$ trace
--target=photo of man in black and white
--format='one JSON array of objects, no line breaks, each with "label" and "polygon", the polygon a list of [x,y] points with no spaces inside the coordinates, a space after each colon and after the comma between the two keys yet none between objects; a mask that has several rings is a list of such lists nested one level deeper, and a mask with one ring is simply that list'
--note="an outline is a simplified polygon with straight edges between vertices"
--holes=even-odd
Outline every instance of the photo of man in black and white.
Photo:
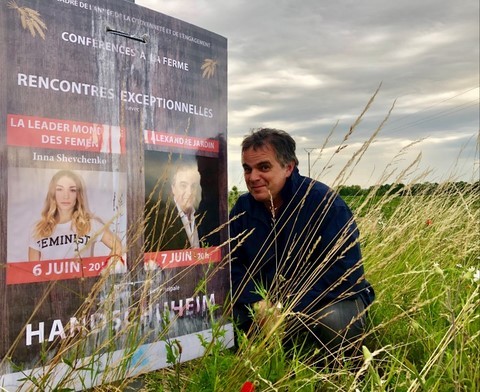
[{"label": "photo of man in black and white", "polygon": [[195,157],[182,157],[175,161],[161,159],[164,154],[150,151],[146,154],[145,227],[144,236],[146,252],[155,252],[193,248],[201,248],[219,244],[213,231],[218,227],[218,207],[215,209],[207,207],[214,205],[218,195],[217,189],[202,189],[202,177],[199,170],[199,165]]}]

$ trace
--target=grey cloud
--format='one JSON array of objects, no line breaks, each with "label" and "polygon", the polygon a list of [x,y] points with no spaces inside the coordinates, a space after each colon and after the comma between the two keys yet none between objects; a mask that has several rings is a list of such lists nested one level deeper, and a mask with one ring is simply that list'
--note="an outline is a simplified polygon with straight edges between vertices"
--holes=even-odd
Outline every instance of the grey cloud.
[{"label": "grey cloud", "polygon": [[[476,136],[479,128],[479,66],[478,23],[479,5],[476,0],[405,0],[400,2],[339,0],[335,2],[308,0],[297,2],[285,0],[266,0],[259,2],[243,0],[209,0],[159,1],[137,0],[138,3],[225,36],[229,43],[229,140],[238,140],[253,126],[282,126],[297,138],[302,169],[306,167],[306,153],[302,150],[307,146],[320,145],[334,124],[339,121],[338,132],[332,140],[337,143],[368,101],[381,81],[382,87],[375,101],[351,139],[351,143],[362,143],[383,120],[393,102],[397,99],[397,107],[393,112],[390,120],[378,137],[379,141],[395,139],[397,143],[385,143],[381,154],[377,153],[386,162],[397,153],[402,141],[416,140],[425,137],[445,138],[445,143],[420,143],[415,150],[423,153],[423,165],[446,170],[453,150],[461,148],[458,140],[448,138],[459,133]],[[230,186],[238,183],[241,173],[238,157],[238,145],[229,145]],[[359,183],[368,182],[368,169],[363,169],[362,174],[350,180]],[[377,167],[382,163],[366,158],[365,167]]]}]

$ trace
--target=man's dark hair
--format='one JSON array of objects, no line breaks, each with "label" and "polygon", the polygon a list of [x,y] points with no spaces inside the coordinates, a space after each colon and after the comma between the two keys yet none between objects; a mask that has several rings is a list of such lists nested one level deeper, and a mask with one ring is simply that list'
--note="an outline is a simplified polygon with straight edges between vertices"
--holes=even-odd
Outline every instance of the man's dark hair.
[{"label": "man's dark hair", "polygon": [[274,149],[277,159],[283,167],[294,160],[296,166],[299,162],[295,154],[296,144],[295,140],[286,132],[282,130],[267,128],[253,129],[250,134],[243,139],[242,146],[242,152],[252,148],[256,150],[265,146],[269,145]]}]

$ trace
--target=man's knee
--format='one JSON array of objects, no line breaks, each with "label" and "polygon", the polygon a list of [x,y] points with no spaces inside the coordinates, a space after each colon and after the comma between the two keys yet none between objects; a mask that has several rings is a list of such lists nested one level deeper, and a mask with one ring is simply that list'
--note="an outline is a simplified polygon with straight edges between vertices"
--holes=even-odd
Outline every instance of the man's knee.
[{"label": "man's knee", "polygon": [[312,332],[319,345],[331,352],[342,350],[353,352],[360,347],[365,330],[366,320],[365,308],[361,299],[348,299],[328,306],[319,311],[315,318],[315,323],[312,327]]}]

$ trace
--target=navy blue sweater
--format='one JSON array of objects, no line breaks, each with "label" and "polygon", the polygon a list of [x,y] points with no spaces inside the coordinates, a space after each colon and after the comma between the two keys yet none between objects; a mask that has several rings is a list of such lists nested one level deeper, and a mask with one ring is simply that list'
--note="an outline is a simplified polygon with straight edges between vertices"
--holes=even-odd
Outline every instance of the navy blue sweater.
[{"label": "navy blue sweater", "polygon": [[361,297],[367,307],[373,300],[374,293],[364,276],[360,247],[358,241],[358,230],[350,210],[343,200],[326,185],[300,175],[296,167],[281,192],[283,204],[274,218],[264,204],[255,200],[249,193],[240,196],[230,213],[230,231],[232,255],[231,266],[233,297],[236,305],[252,304],[263,299],[259,292],[264,289],[269,292],[269,298],[293,306],[294,311],[311,312],[336,300]]}]

